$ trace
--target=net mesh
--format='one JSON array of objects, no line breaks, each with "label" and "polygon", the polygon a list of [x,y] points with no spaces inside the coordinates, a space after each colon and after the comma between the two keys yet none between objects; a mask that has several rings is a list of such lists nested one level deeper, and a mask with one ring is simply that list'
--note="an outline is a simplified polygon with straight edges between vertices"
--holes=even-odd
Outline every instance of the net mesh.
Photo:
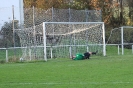
[{"label": "net mesh", "polygon": [[[133,41],[132,37],[133,37],[132,33],[133,35],[133,29],[132,31],[133,27],[129,26],[123,26],[123,27],[112,29],[110,35],[108,39],[107,44],[120,44],[120,46],[123,42],[125,48],[127,48],[131,49],[132,47]],[[123,33],[122,31],[123,29]]]},{"label": "net mesh", "polygon": [[75,22],[48,22],[50,23],[45,23],[45,28],[43,28],[43,24],[38,25],[30,28],[28,28],[17,30],[16,31],[18,34],[20,38],[21,42],[21,46],[24,47],[23,50],[23,55],[22,57],[26,59],[43,59],[44,57],[44,53],[45,53],[44,49],[45,45],[44,47],[43,33],[43,29],[45,30],[46,40],[46,48],[47,58],[67,58],[77,53],[83,53],[87,51],[94,51],[98,50],[100,54],[101,52],[102,54],[103,44],[102,46],[103,40],[103,34],[102,23],[93,23],[79,22],[81,23]]},{"label": "net mesh", "polygon": [[50,46],[55,46],[57,47],[53,48],[54,55],[52,56],[56,57],[57,55],[55,54],[61,55],[58,57],[69,57],[70,53],[69,50],[71,47],[71,51],[72,53],[71,54],[75,55],[77,53],[83,53],[87,51],[93,51],[100,50],[98,51],[103,52],[101,51],[102,49],[102,45],[99,45],[103,43],[102,38],[103,31],[102,30],[102,24],[53,24],[55,25],[51,24],[46,24],[46,29],[47,41],[47,45]]},{"label": "net mesh", "polygon": [[21,47],[23,47],[22,50],[23,53],[22,58],[26,59],[24,60],[29,60],[33,59],[31,60],[39,59],[39,60],[44,58],[43,51],[43,33],[42,35],[43,31],[42,33],[43,29],[43,27],[41,24],[33,27],[22,29],[16,29],[15,31],[18,35],[20,39]]}]

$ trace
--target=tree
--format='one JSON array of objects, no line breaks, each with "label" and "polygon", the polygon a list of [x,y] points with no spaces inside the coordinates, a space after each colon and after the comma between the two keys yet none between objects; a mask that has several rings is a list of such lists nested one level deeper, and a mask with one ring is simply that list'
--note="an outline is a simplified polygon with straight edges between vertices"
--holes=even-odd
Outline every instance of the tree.
[{"label": "tree", "polygon": [[133,25],[133,0],[129,0],[128,2],[129,6],[129,19],[127,23],[129,25]]},{"label": "tree", "polygon": [[24,0],[24,6],[25,8],[29,8],[33,7],[33,6],[38,8],[47,9],[52,7],[57,8],[65,8],[69,5],[65,3],[69,1],[65,0]]},{"label": "tree", "polygon": [[[2,36],[4,37],[0,40],[0,42],[3,41],[1,45],[0,46],[1,47],[13,47],[14,46],[13,35],[13,26],[12,22],[5,22],[1,29],[1,31],[0,31]],[[20,46],[19,38],[17,34],[15,32],[15,36],[16,46]],[[18,29],[18,22],[14,22],[14,25],[15,29]]]},{"label": "tree", "polygon": [[[36,3],[37,0],[24,0],[24,8],[30,8],[34,6],[36,7],[37,4]],[[42,0],[40,0],[40,1],[41,1]]]}]

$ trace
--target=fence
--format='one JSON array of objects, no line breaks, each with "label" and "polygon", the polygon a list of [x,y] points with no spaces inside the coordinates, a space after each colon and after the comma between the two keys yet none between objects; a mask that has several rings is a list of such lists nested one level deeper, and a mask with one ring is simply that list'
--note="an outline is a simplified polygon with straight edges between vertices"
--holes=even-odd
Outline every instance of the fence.
[{"label": "fence", "polygon": [[32,27],[30,26],[41,24],[43,22],[101,22],[102,20],[102,19],[101,16],[102,18],[101,10],[97,11],[98,10],[90,10],[84,9],[86,10],[81,10],[69,9],[71,8],[67,9],[63,9],[51,8],[46,10],[42,9],[35,8],[33,7],[34,8],[29,8],[24,10],[24,25],[27,29],[27,27]]},{"label": "fence", "polygon": [[[16,48],[12,47],[10,48],[0,48],[0,62],[14,62],[21,61],[22,51],[21,49],[25,47],[14,47]],[[106,50],[107,48],[106,52],[107,56],[114,55],[122,55],[122,49],[120,48],[121,46],[121,44],[106,44]],[[132,48],[129,52],[129,49],[127,52],[126,49],[124,53],[127,55],[132,55],[133,53],[133,44],[132,46],[131,44]],[[117,51],[116,48],[113,52],[109,53],[111,52],[107,50],[109,50],[115,48],[117,47]]]},{"label": "fence", "polygon": [[19,60],[22,55],[22,53],[21,48],[23,47],[17,47],[13,48],[15,47],[12,47],[8,48],[0,48],[0,61],[3,62],[1,61],[6,62],[4,61],[9,62],[14,62],[19,61]]}]

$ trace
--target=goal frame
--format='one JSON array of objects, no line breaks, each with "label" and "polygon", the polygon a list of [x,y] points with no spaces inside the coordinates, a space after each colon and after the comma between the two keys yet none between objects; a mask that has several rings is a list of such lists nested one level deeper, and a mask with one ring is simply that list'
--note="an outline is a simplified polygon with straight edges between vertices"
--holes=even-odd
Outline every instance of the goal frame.
[{"label": "goal frame", "polygon": [[[124,45],[128,45],[129,43],[124,43],[124,28],[126,28],[133,29],[133,27],[131,26],[122,26],[121,28],[120,26],[121,34],[121,44],[122,52],[121,52],[123,56],[124,54]],[[131,43],[129,44],[133,44],[133,43]],[[132,45],[132,47],[133,47],[133,46]]]},{"label": "goal frame", "polygon": [[[102,24],[102,33],[103,31],[102,38],[102,42],[104,43],[99,45],[103,45],[103,56],[106,56],[106,50],[105,37],[105,27],[104,22],[43,22],[43,36],[44,50],[44,60],[47,61],[47,49],[46,51],[47,48],[46,41],[47,43],[46,38],[46,24],[53,24],[51,23],[56,24]],[[71,50],[69,52],[71,55]],[[52,53],[51,54],[52,56]]]}]

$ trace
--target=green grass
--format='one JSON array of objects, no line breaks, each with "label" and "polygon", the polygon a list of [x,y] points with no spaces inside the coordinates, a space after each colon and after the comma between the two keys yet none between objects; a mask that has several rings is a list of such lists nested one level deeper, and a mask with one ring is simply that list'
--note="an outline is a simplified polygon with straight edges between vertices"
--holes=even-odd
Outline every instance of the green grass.
[{"label": "green grass", "polygon": [[[109,56],[112,55],[110,56],[114,55],[118,55],[118,50],[118,46],[107,46],[106,48],[107,56]],[[132,49],[124,49],[124,55],[129,55],[133,54],[132,51]],[[120,54],[119,55],[122,55],[122,50],[120,46],[119,49]]]},{"label": "green grass", "polygon": [[44,62],[24,63],[19,63],[1,64],[0,67],[0,87],[3,88],[50,88],[131,88],[133,85],[133,72],[132,68],[133,66],[132,62],[133,62],[132,56],[128,56],[128,58],[121,56],[114,56],[106,57],[93,56],[90,60],[72,61],[74,60],[64,59],[59,59],[49,60],[48,62]]},{"label": "green grass", "polygon": [[35,62],[13,63],[10,63],[0,64],[0,88],[132,88],[133,84],[133,69],[132,71],[133,63],[133,56],[130,51],[131,50],[124,50],[126,51],[126,55],[117,55],[117,49],[114,47],[108,47],[107,52],[108,50],[108,52],[107,56],[103,57],[104,56],[93,56],[88,60],[83,60],[75,61],[68,58],[56,59],[49,60],[46,62],[41,61]]}]

